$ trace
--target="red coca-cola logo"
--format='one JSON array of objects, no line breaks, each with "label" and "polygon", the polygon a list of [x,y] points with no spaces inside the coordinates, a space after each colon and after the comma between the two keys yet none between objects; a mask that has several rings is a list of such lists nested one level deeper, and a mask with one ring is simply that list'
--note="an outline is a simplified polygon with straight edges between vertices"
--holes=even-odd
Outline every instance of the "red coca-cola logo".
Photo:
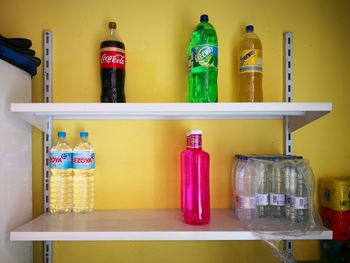
[{"label": "red coca-cola logo", "polygon": [[100,64],[101,68],[114,68],[125,69],[125,53],[120,49],[109,48],[105,48],[101,50],[100,55]]},{"label": "red coca-cola logo", "polygon": [[124,55],[120,54],[111,55],[107,55],[105,52],[101,57],[101,64],[107,63],[120,64],[124,64],[125,60],[125,59]]}]

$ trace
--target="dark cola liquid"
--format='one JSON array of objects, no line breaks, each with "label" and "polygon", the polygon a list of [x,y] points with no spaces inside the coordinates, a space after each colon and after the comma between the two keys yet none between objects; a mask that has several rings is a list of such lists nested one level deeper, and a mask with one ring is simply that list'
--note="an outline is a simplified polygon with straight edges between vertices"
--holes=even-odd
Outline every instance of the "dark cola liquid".
[{"label": "dark cola liquid", "polygon": [[[102,59],[101,57],[101,66],[100,70],[101,80],[101,102],[106,103],[122,103],[126,102],[125,94],[124,90],[125,76],[125,69],[119,68],[102,68]],[[125,50],[124,43],[117,41],[103,41],[100,46],[100,49],[108,47],[116,47]]]}]

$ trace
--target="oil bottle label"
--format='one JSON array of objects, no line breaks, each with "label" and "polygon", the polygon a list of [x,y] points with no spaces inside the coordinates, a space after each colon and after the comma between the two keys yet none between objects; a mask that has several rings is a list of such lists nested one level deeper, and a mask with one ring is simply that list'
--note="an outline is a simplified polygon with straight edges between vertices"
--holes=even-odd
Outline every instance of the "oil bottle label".
[{"label": "oil bottle label", "polygon": [[189,58],[189,69],[191,70],[192,68],[199,67],[212,67],[217,68],[218,64],[218,48],[217,46],[209,45],[205,44],[207,45],[200,45],[196,46],[191,49],[191,54]]},{"label": "oil bottle label", "polygon": [[91,152],[79,152],[77,153],[73,153],[73,169],[80,169],[84,170],[93,169],[95,168],[95,153]]},{"label": "oil bottle label", "polygon": [[50,168],[53,169],[68,169],[72,168],[72,153],[68,152],[50,152]]},{"label": "oil bottle label", "polygon": [[125,50],[120,48],[114,47],[105,47],[100,49],[100,66],[102,69],[105,68],[114,68],[125,69]]},{"label": "oil bottle label", "polygon": [[242,50],[240,56],[240,73],[254,72],[258,72],[262,73],[262,50],[258,49],[248,49],[246,50]]}]

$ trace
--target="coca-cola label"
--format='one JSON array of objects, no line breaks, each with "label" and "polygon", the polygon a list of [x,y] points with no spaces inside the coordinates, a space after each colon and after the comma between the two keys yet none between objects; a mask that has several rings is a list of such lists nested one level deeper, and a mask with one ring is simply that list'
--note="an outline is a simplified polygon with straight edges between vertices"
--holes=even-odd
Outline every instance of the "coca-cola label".
[{"label": "coca-cola label", "polygon": [[114,47],[105,47],[100,49],[100,67],[103,68],[112,68],[125,69],[125,50],[120,48]]}]

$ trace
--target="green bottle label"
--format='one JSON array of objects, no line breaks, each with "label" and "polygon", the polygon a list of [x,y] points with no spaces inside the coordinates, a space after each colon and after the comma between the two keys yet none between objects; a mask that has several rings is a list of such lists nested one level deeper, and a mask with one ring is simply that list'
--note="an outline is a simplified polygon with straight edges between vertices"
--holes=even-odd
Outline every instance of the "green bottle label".
[{"label": "green bottle label", "polygon": [[206,44],[204,45],[200,45],[196,46],[191,49],[191,55],[189,58],[189,69],[191,69],[197,67],[213,67],[217,68],[218,64],[218,47],[216,46]]}]

